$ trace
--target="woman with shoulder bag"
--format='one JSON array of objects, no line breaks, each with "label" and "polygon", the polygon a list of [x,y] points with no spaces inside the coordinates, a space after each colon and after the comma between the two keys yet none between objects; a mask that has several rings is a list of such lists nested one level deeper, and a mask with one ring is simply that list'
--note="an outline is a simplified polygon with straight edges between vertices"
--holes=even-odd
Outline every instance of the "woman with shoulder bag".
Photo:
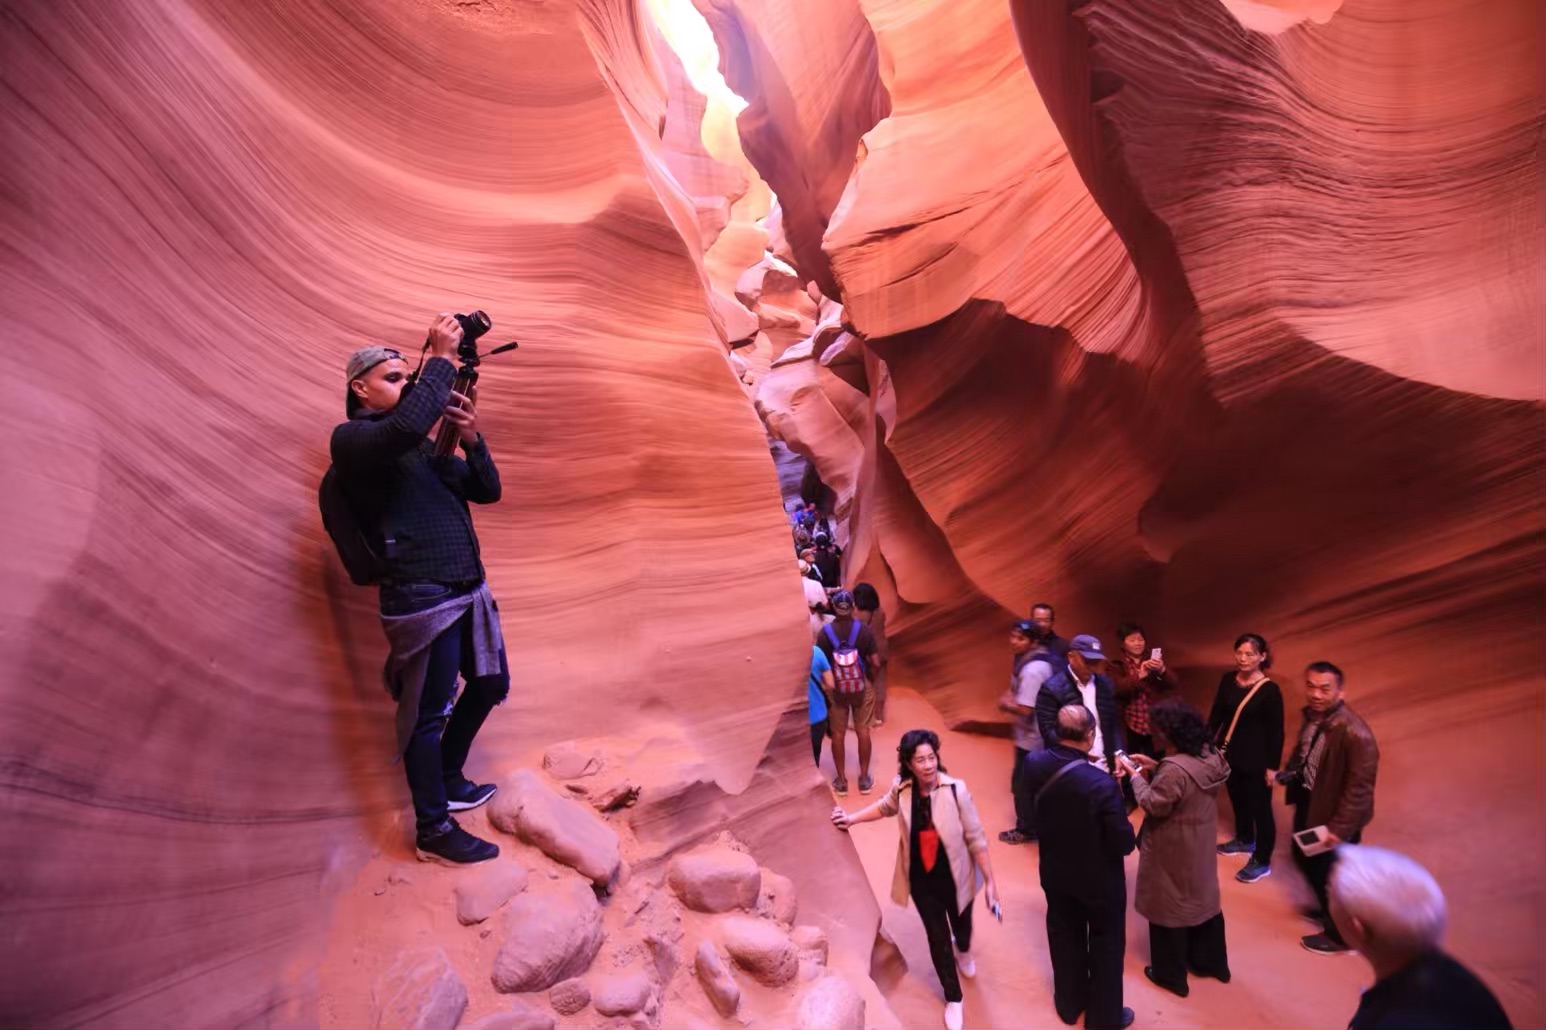
[{"label": "woman with shoulder bag", "polygon": [[1148,712],[1155,744],[1166,753],[1160,762],[1146,755],[1131,755],[1128,760],[1142,772],[1130,777],[1137,802],[1146,814],[1139,837],[1140,854],[1134,908],[1149,921],[1151,964],[1143,969],[1149,981],[1184,998],[1189,994],[1188,973],[1230,981],[1215,853],[1216,799],[1229,777],[1229,765],[1211,742],[1200,712],[1179,698],[1157,701]]},{"label": "woman with shoulder bag", "polygon": [[963,1023],[963,997],[959,976],[975,977],[976,967],[971,953],[972,911],[977,890],[984,889],[990,909],[998,916],[998,894],[988,852],[988,843],[970,792],[964,782],[947,775],[939,760],[939,737],[930,730],[914,729],[904,734],[898,747],[900,773],[889,791],[875,803],[853,814],[835,806],[832,815],[833,824],[845,831],[855,824],[896,816],[901,832],[891,900],[904,906],[911,897],[923,921],[933,962],[945,995],[944,1023],[948,1030],[961,1030]]},{"label": "woman with shoulder bag", "polygon": [[1245,633],[1235,640],[1235,671],[1222,675],[1207,726],[1231,769],[1227,790],[1234,813],[1235,837],[1217,847],[1218,854],[1252,856],[1235,877],[1241,883],[1254,883],[1270,875],[1276,832],[1272,802],[1271,778],[1281,762],[1284,739],[1284,705],[1280,688],[1266,673],[1271,665],[1271,652],[1265,639],[1259,634]]}]

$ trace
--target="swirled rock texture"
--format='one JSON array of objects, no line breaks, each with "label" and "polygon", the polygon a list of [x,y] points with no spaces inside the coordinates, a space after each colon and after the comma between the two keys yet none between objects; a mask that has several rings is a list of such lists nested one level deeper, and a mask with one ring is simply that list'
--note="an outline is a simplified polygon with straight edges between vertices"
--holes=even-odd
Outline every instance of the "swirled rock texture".
[{"label": "swirled rock texture", "polygon": [[[1059,630],[1110,637],[1119,618],[1142,621],[1203,704],[1237,632],[1267,633],[1292,691],[1304,662],[1329,657],[1348,669],[1350,696],[1385,743],[1379,820],[1372,832],[1429,863],[1453,896],[1456,948],[1478,963],[1521,1021],[1540,1020],[1540,953],[1525,919],[1546,897],[1539,872],[1501,869],[1481,883],[1466,850],[1442,844],[1458,798],[1494,799],[1497,839],[1546,854],[1546,836],[1502,755],[1527,755],[1524,779],[1538,781],[1542,759],[1529,738],[1540,717],[1546,544],[1541,400],[1546,390],[1546,221],[1542,208],[1542,34],[1536,4],[1378,0],[1013,0],[859,0],[892,109],[864,135],[843,197],[802,216],[828,219],[822,252],[838,293],[791,256],[837,302],[862,354],[837,360],[819,332],[788,349],[757,387],[757,404],[772,432],[837,490],[850,537],[847,578],[875,582],[890,613],[894,681],[915,683],[954,721],[988,718],[1004,668],[1002,625],[1037,600],[1057,603]],[[812,75],[800,32],[760,33],[759,66]],[[1494,741],[1437,782],[1429,763],[1457,730]],[[800,128],[741,122],[752,163],[768,137]],[[1434,647],[1464,610],[1464,648]],[[861,123],[869,109],[858,90],[845,117]],[[779,195],[786,220],[812,198]],[[866,33],[831,23],[855,47]],[[1493,658],[1475,669],[1472,640]]]},{"label": "swirled rock texture", "polygon": [[[0,1023],[39,1026],[342,1025],[368,1017],[370,975],[349,1005],[317,973],[349,967],[325,942],[335,911],[355,929],[415,917],[405,877],[353,889],[408,853],[401,773],[381,756],[391,731],[371,596],[347,586],[319,530],[313,499],[348,351],[370,339],[412,349],[433,312],[483,307],[523,348],[483,367],[480,422],[504,473],[506,500],[476,514],[510,649],[514,691],[479,739],[470,773],[501,778],[564,739],[612,739],[640,799],[613,819],[648,870],[734,826],[756,860],[788,876],[876,1023],[890,1018],[865,970],[880,918],[850,847],[833,843],[800,712],[807,627],[763,430],[812,465],[839,518],[849,578],[874,581],[890,614],[894,684],[917,686],[950,721],[990,718],[1005,671],[1003,624],[1037,599],[1055,602],[1064,635],[1140,619],[1200,701],[1241,630],[1271,637],[1287,687],[1308,659],[1335,659],[1384,748],[1374,840],[1411,851],[1450,892],[1454,950],[1487,976],[1520,1026],[1546,1022],[1535,914],[1546,901],[1540,870],[1546,842],[1539,814],[1546,539],[1542,31],[1531,0],[691,0],[718,41],[722,72],[746,106],[703,92],[705,67],[671,52],[682,39],[653,20],[667,0],[299,0],[281,5],[182,0],[10,4],[1,17],[1,317],[11,360],[1,390],[7,718],[0,720],[0,926],[13,961],[0,985]],[[426,881],[445,911],[419,916],[470,990],[468,1021],[494,1014],[481,931],[457,925],[449,881]],[[713,1017],[708,1001],[663,991],[663,1024]],[[794,1018],[747,994],[741,1013],[773,1025]]]},{"label": "swirled rock texture", "polygon": [[[0,982],[0,1023],[35,1026],[319,1024],[317,968],[333,899],[373,848],[404,854],[412,838],[400,766],[389,764],[391,709],[378,680],[385,649],[370,592],[348,587],[321,532],[314,501],[330,428],[343,417],[343,362],[352,348],[376,339],[414,350],[434,312],[482,307],[521,351],[483,365],[480,421],[504,476],[505,501],[476,512],[490,582],[501,606],[514,686],[479,738],[470,772],[496,777],[577,733],[678,733],[719,819],[731,819],[787,708],[801,704],[809,631],[762,429],[728,363],[706,292],[695,206],[662,190],[597,56],[599,18],[641,18],[631,3],[247,3],[9,4],[0,18],[1,133],[8,169],[0,196],[0,319],[12,368],[1,383],[6,661],[0,671],[1,880],[0,921],[10,968]],[[791,769],[808,769],[807,743],[783,734]]]}]

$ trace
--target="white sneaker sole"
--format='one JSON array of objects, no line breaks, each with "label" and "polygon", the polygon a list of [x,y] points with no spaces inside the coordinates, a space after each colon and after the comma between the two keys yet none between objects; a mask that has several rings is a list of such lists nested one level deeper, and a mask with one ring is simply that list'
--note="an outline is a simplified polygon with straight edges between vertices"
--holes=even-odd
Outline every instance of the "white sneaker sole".
[{"label": "white sneaker sole", "polygon": [[472,802],[454,801],[448,801],[448,810],[452,812],[458,812],[471,810],[480,807],[488,802],[497,792],[497,788],[480,800]]}]

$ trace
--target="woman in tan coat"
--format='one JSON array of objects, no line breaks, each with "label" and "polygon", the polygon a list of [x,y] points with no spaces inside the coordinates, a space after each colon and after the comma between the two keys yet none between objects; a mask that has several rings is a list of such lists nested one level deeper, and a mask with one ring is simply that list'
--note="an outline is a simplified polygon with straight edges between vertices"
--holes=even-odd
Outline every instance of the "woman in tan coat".
[{"label": "woman in tan coat", "polygon": [[977,968],[970,953],[973,903],[978,889],[984,887],[990,910],[998,913],[998,895],[988,852],[988,842],[966,783],[947,775],[938,758],[939,737],[930,730],[908,730],[899,743],[900,773],[890,790],[872,805],[852,814],[837,806],[831,819],[842,831],[860,823],[896,816],[901,830],[892,891],[892,901],[904,906],[911,896],[924,923],[932,959],[946,997],[944,1020],[947,1030],[961,1030],[963,995],[958,976],[973,977]]},{"label": "woman in tan coat", "polygon": [[1155,746],[1167,752],[1161,761],[1135,754],[1129,761],[1143,772],[1132,777],[1134,796],[1146,815],[1139,837],[1140,856],[1134,909],[1150,922],[1151,963],[1143,972],[1153,983],[1184,998],[1189,992],[1187,974],[1210,976],[1227,983],[1230,979],[1215,852],[1216,797],[1229,778],[1229,765],[1211,742],[1206,724],[1198,710],[1178,698],[1155,702],[1149,714]]}]

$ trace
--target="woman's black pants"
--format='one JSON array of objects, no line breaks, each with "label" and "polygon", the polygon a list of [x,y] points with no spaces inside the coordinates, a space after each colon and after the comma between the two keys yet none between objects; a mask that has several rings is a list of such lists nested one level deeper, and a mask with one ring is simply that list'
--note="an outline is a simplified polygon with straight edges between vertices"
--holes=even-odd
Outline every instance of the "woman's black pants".
[{"label": "woman's black pants", "polygon": [[1174,928],[1149,923],[1151,963],[1155,980],[1164,985],[1182,991],[1187,988],[1188,972],[1201,976],[1213,977],[1227,982],[1230,977],[1227,955],[1224,918],[1222,912],[1197,926]]}]

